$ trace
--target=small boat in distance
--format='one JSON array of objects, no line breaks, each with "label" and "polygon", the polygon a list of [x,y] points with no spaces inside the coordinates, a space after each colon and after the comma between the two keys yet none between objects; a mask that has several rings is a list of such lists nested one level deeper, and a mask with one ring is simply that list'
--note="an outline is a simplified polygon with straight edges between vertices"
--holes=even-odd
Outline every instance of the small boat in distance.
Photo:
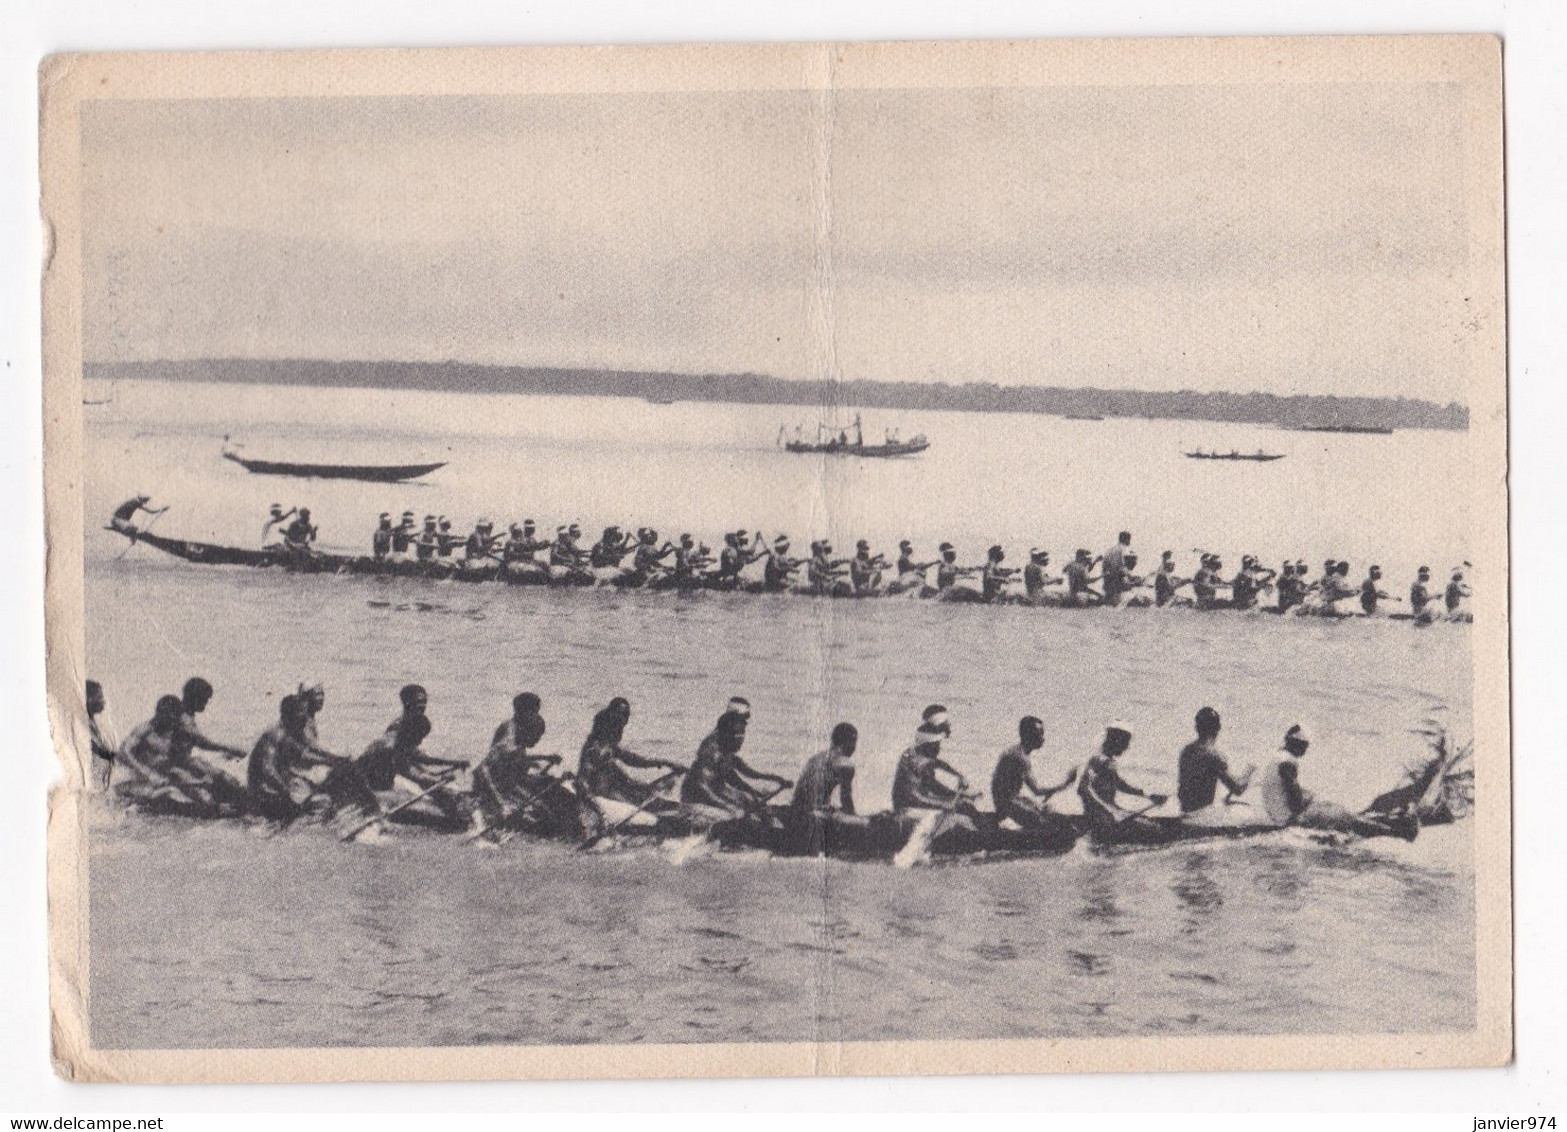
[{"label": "small boat in distance", "polygon": [[323,464],[271,461],[242,457],[231,451],[226,436],[222,457],[240,465],[253,474],[288,476],[302,478],[345,479],[387,483],[398,482],[419,478],[445,466],[445,462],[401,465],[369,465]]},{"label": "small boat in distance", "polygon": [[1243,453],[1233,450],[1227,453],[1214,452],[1205,452],[1201,450],[1184,452],[1186,458],[1209,460],[1269,462],[1284,458],[1284,454],[1277,454],[1267,453],[1259,450],[1255,453]]},{"label": "small boat in distance", "polygon": [[1064,414],[1063,419],[1075,421],[1084,421],[1099,422],[1105,419],[1102,415],[1092,414],[1068,413],[1070,414]]},{"label": "small boat in distance", "polygon": [[804,439],[802,427],[796,426],[794,439],[787,439],[785,430],[781,425],[778,436],[778,444],[788,452],[880,458],[912,455],[925,451],[931,444],[923,434],[918,434],[906,441],[899,439],[895,431],[888,431],[882,444],[865,444],[860,415],[856,413],[851,428],[834,430],[823,424],[818,424],[814,442]]},{"label": "small boat in distance", "polygon": [[670,394],[658,394],[656,395],[647,395],[643,398],[647,403],[660,406],[666,406],[674,404],[680,399]]}]

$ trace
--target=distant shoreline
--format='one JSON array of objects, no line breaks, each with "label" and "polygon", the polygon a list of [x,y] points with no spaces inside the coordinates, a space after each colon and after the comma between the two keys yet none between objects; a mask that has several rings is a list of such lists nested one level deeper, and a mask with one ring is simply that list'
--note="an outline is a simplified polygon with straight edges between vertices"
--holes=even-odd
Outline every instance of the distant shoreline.
[{"label": "distant shoreline", "polygon": [[302,359],[199,359],[161,362],[85,363],[83,376],[96,380],[157,380],[287,384],[322,386],[567,396],[619,396],[641,398],[659,404],[688,401],[806,406],[825,412],[842,408],[1032,413],[1089,419],[1118,417],[1277,425],[1285,428],[1338,427],[1348,430],[1405,429],[1466,430],[1468,407],[1416,399],[1185,391],[1158,391],[909,382],[796,380],[749,373],[704,375],[665,372],[481,365],[468,363],[337,361]]}]

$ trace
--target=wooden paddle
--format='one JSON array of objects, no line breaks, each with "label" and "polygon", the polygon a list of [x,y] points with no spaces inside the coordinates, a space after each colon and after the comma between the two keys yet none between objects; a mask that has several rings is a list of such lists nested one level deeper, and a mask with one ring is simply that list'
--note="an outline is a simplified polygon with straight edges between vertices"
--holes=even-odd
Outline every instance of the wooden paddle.
[{"label": "wooden paddle", "polygon": [[645,810],[648,806],[659,799],[667,783],[681,775],[683,771],[672,771],[653,782],[653,788],[646,799],[633,810],[631,814],[583,840],[577,847],[579,851],[591,848],[604,838],[617,831]]},{"label": "wooden paddle", "polygon": [[931,844],[942,830],[944,820],[954,813],[959,803],[979,795],[959,792],[940,810],[932,811],[933,817],[919,819],[904,845],[893,858],[893,865],[904,870],[928,857]]},{"label": "wooden paddle", "polygon": [[405,801],[366,820],[339,838],[346,843],[367,829],[408,808],[441,787],[449,785],[456,776],[459,768],[455,768],[443,775],[433,784]]},{"label": "wooden paddle", "polygon": [[[541,776],[546,779],[537,789],[523,797],[508,817],[519,817],[529,812],[543,797],[545,793],[556,786],[560,786],[576,779],[572,773],[568,772],[559,777]],[[463,838],[464,843],[471,842],[492,831],[487,827],[470,832]]]},{"label": "wooden paddle", "polygon": [[1131,819],[1144,815],[1166,804],[1168,797],[1156,802],[1152,802],[1139,810],[1122,810],[1114,819],[1117,825]]}]

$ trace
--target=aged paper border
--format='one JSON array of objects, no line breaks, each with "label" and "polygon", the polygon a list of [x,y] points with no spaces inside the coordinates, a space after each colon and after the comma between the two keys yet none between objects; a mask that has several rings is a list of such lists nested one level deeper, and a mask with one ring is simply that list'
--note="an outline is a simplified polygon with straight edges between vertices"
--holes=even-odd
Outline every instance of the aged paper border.
[{"label": "aged paper border", "polygon": [[[1500,41],[1490,35],[711,46],[305,51],[55,56],[40,68],[40,163],[45,243],[43,271],[47,673],[49,712],[63,779],[51,794],[48,845],[52,1050],[56,1072],[71,1080],[166,1082],[409,1080],[1438,1067],[1500,1065],[1512,1057],[1512,979],[1509,659],[1506,400]],[[1355,82],[1454,82],[1464,93],[1467,216],[1474,314],[1464,343],[1469,379],[1471,465],[1457,479],[1469,483],[1474,530],[1471,558],[1489,584],[1476,595],[1473,634],[1476,759],[1476,1030],[1460,1034],[673,1045],[492,1046],[397,1049],[99,1050],[88,1040],[87,817],[80,803],[88,760],[84,704],[81,286],[80,105],[94,99],[279,97],[927,87]]]}]

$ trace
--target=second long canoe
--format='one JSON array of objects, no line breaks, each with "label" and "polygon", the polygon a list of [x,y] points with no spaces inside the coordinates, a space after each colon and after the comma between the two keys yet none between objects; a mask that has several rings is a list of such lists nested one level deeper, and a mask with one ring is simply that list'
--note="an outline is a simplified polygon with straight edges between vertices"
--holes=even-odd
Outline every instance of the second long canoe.
[{"label": "second long canoe", "polygon": [[223,456],[255,474],[315,478],[346,479],[388,483],[416,479],[445,466],[445,462],[403,465],[350,465],[301,463],[270,461],[242,457],[225,450]]}]

